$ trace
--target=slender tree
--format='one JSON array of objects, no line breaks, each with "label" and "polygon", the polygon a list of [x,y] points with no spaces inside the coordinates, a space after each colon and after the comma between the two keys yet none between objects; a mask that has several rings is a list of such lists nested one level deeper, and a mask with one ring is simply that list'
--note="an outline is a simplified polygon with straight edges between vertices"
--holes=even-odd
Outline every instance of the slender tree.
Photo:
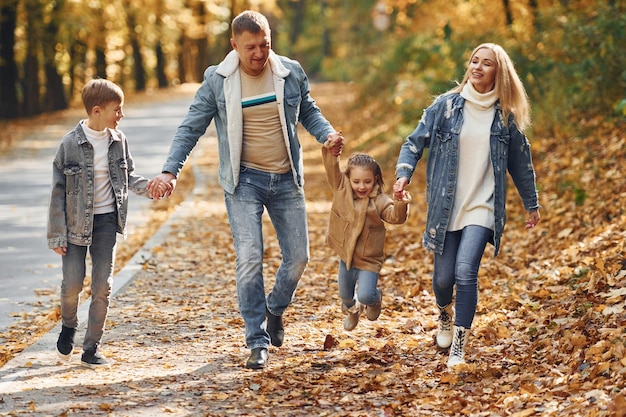
[{"label": "slender tree", "polygon": [[3,0],[0,4],[0,119],[8,119],[17,117],[19,105],[17,93],[18,77],[18,73],[14,50],[15,46],[15,33],[17,18],[17,10],[18,0]]},{"label": "slender tree", "polygon": [[56,55],[57,49],[57,38],[63,13],[64,0],[57,0],[50,5],[48,21],[44,28],[42,39],[42,49],[44,72],[46,78],[45,101],[45,110],[50,111],[61,110],[67,108],[68,102],[66,96],[61,74],[58,72]]},{"label": "slender tree", "polygon": [[40,85],[39,75],[41,46],[40,42],[42,35],[42,12],[41,3],[36,0],[24,0],[24,9],[26,16],[26,23],[25,40],[27,45],[25,59],[23,63],[23,76],[21,83],[23,95],[22,102],[23,115],[28,116],[39,114],[41,110]]}]

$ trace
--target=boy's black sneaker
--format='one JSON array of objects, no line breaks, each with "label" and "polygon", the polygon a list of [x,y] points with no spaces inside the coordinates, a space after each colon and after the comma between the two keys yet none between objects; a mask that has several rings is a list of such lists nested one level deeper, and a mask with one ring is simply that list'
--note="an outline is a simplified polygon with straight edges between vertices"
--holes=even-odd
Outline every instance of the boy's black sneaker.
[{"label": "boy's black sneaker", "polygon": [[110,367],[110,365],[106,358],[98,353],[96,349],[90,349],[85,351],[84,351],[81,357],[81,365],[94,369],[99,368],[105,368]]},{"label": "boy's black sneaker", "polygon": [[69,359],[73,351],[74,345],[74,338],[76,329],[67,327],[63,325],[62,326],[61,332],[57,341],[56,348],[57,353],[59,357],[65,360]]}]

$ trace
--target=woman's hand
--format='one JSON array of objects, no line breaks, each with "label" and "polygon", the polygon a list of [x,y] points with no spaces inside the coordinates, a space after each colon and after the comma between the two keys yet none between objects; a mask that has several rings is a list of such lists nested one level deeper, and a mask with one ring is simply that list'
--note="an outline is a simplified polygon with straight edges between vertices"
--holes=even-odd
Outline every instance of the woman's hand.
[{"label": "woman's hand", "polygon": [[405,194],[405,188],[408,183],[408,178],[404,177],[399,177],[393,187],[394,198],[398,200],[402,200],[404,198]]},{"label": "woman's hand", "polygon": [[529,212],[529,217],[526,222],[526,229],[530,229],[535,227],[538,223],[540,219],[540,215],[538,210],[534,210]]}]

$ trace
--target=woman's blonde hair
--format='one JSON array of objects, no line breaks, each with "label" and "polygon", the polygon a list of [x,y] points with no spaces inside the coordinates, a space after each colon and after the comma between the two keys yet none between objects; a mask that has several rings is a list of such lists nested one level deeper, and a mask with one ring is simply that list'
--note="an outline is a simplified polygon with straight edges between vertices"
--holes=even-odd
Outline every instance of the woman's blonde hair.
[{"label": "woman's blonde hair", "polygon": [[[510,114],[513,114],[515,122],[522,133],[531,124],[530,109],[528,97],[524,87],[515,69],[512,61],[506,52],[500,45],[492,43],[483,43],[475,48],[471,54],[468,62],[471,63],[474,56],[480,49],[487,48],[494,52],[497,64],[495,82],[494,88],[499,99],[503,114],[504,122],[507,123]],[[471,67],[469,64],[462,81],[458,86],[450,90],[449,93],[460,93],[468,81],[471,74]]]}]

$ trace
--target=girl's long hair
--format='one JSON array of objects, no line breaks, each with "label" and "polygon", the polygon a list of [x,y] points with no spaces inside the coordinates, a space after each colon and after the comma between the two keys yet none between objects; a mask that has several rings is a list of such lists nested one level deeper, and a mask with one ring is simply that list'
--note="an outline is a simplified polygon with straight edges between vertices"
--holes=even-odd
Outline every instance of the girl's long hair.
[{"label": "girl's long hair", "polygon": [[[470,56],[468,63],[471,63],[474,56],[480,49],[486,48],[492,50],[496,57],[497,66],[496,70],[495,85],[496,94],[499,99],[503,114],[504,122],[507,123],[510,114],[513,114],[515,122],[522,133],[531,123],[529,100],[525,89],[515,69],[512,61],[506,52],[500,45],[492,43],[483,43],[475,48]],[[460,93],[465,85],[468,81],[471,74],[471,68],[469,64],[462,81],[458,86],[448,91],[448,93]]]}]

